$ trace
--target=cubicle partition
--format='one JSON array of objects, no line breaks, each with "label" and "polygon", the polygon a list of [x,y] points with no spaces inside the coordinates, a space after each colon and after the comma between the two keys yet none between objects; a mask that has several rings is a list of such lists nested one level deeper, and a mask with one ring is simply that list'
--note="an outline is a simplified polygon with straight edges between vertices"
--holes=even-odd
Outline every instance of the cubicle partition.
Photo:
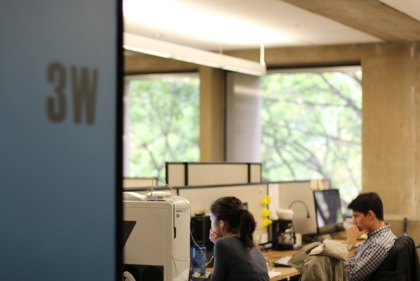
[{"label": "cubicle partition", "polygon": [[[267,228],[261,229],[263,219],[260,215],[264,207],[260,204],[265,195],[270,195],[271,199],[270,208],[275,209],[292,209],[294,213],[293,218],[294,232],[299,233],[313,235],[317,234],[317,227],[315,206],[313,194],[314,189],[330,189],[330,180],[314,180],[279,182],[261,182],[261,163],[243,163],[171,162],[166,162],[166,183],[175,190],[177,194],[189,200],[191,207],[191,215],[209,213],[210,206],[216,199],[226,196],[235,196],[247,205],[248,210],[253,214],[257,222],[256,237],[267,233]],[[149,187],[154,186],[155,190],[166,189],[166,187],[157,187],[156,179],[152,178],[148,179],[124,179],[124,186],[126,191],[144,191]]]},{"label": "cubicle partition", "polygon": [[189,200],[191,207],[191,214],[193,215],[198,212],[203,212],[209,213],[211,204],[218,198],[228,196],[234,196],[240,199],[245,204],[247,208],[253,215],[257,223],[257,228],[255,234],[258,236],[267,232],[267,228],[261,229],[262,219],[260,215],[264,207],[260,204],[262,200],[268,193],[268,185],[265,183],[250,184],[215,185],[192,187],[182,187],[178,188],[179,195]]},{"label": "cubicle partition", "polygon": [[[263,218],[260,215],[264,207],[260,204],[264,196],[268,195],[268,183],[251,183],[249,184],[214,185],[196,186],[186,186],[173,188],[175,192],[180,196],[188,200],[190,204],[191,215],[193,216],[197,213],[204,213],[209,214],[211,205],[217,198],[228,196],[233,196],[239,198],[244,203],[246,207],[253,215],[257,223],[257,228],[255,232],[255,238],[259,239],[260,235],[267,233],[267,228],[262,229],[261,227]],[[147,193],[152,187],[147,187],[125,188],[124,191],[133,192],[138,192],[142,194]],[[169,190],[167,187],[153,187],[153,189],[157,191]]]},{"label": "cubicle partition", "polygon": [[129,189],[127,188],[133,189],[143,187],[149,187],[154,186],[154,187],[158,185],[157,179],[155,178],[124,178],[123,181],[123,188]]},{"label": "cubicle partition", "polygon": [[[325,180],[313,181],[308,180],[304,181],[278,182],[270,182],[268,185],[268,192],[271,197],[271,207],[283,209],[292,209],[294,213],[293,216],[293,224],[295,232],[304,234],[315,235],[317,232],[317,228],[315,206],[313,194],[313,189],[330,189],[330,180]],[[308,212],[310,217],[307,218]]]},{"label": "cubicle partition", "polygon": [[[271,199],[270,207],[277,209],[291,209],[294,211],[293,220],[294,229],[296,233],[315,235],[317,230],[315,207],[313,195],[313,189],[317,188],[330,189],[330,180],[325,180],[319,181],[315,184],[309,180],[307,181],[277,182],[261,183],[230,184],[190,186],[174,186],[174,194],[176,193],[189,201],[192,215],[204,213],[208,214],[212,203],[218,198],[226,196],[234,196],[240,199],[254,216],[257,223],[257,228],[255,232],[255,238],[258,240],[261,235],[268,233],[267,228],[261,228],[263,219],[260,215],[265,206],[260,204],[265,195],[270,195]],[[151,188],[151,186],[144,187],[126,188],[123,191],[130,191],[145,192]],[[168,187],[152,187],[156,190],[168,190]],[[308,211],[310,218],[307,218]]]},{"label": "cubicle partition", "polygon": [[261,182],[261,163],[249,163],[209,162],[166,162],[166,182],[171,186],[188,186],[211,185],[243,184],[250,183],[257,183]]}]

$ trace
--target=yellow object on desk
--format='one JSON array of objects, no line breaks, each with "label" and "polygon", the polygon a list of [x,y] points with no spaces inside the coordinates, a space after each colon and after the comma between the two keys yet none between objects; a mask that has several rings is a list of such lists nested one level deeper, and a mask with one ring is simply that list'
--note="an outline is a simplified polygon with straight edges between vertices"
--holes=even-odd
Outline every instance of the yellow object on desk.
[{"label": "yellow object on desk", "polygon": [[265,206],[271,204],[271,197],[267,195],[265,196],[264,196],[260,203],[262,205],[260,206]]},{"label": "yellow object on desk", "polygon": [[268,226],[273,223],[273,221],[267,218],[264,218],[262,224],[262,226],[260,227],[264,228]]}]

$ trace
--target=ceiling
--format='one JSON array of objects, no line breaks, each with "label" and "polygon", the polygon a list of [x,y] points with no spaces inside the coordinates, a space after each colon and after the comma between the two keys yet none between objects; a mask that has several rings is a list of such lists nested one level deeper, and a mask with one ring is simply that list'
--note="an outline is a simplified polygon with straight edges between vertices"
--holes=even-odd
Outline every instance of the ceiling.
[{"label": "ceiling", "polygon": [[417,20],[420,20],[420,1],[416,0],[403,0],[405,1],[399,0],[381,0],[379,1],[399,11],[406,14],[411,17]]},{"label": "ceiling", "polygon": [[194,0],[124,0],[124,24],[125,32],[200,49],[217,51],[260,48],[262,43],[265,48],[278,47],[369,43],[398,41],[420,41],[420,0],[365,0],[361,1],[347,0]]}]

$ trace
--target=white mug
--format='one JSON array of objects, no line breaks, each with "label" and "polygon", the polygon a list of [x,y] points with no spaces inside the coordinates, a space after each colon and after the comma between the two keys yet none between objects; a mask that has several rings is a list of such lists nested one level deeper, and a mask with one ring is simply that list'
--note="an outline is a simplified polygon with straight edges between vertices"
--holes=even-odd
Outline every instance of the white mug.
[{"label": "white mug", "polygon": [[300,247],[301,245],[302,247],[302,234],[300,233],[295,233],[295,244]]}]

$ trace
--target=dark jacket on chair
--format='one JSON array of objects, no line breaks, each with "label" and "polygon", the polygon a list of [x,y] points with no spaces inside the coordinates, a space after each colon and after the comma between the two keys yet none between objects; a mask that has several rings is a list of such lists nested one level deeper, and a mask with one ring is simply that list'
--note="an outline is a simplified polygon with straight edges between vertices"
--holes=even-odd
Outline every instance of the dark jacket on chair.
[{"label": "dark jacket on chair", "polygon": [[419,260],[416,249],[413,239],[407,236],[402,236],[397,238],[394,245],[389,252],[388,256],[386,258],[379,268],[371,274],[370,281],[420,281],[420,271]]}]

